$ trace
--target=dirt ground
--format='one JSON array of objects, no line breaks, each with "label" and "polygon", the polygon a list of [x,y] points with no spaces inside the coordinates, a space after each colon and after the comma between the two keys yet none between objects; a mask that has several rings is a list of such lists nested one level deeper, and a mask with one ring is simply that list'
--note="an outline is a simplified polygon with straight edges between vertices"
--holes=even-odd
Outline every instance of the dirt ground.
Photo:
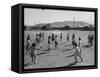
[{"label": "dirt ground", "polygon": [[[24,69],[28,69],[43,68],[61,67],[64,66],[68,67],[71,66],[83,66],[94,65],[94,45],[90,47],[85,47],[86,44],[87,46],[87,37],[89,33],[89,31],[62,31],[63,37],[61,42],[59,36],[61,31],[45,31],[45,39],[40,43],[40,47],[42,47],[38,50],[35,50],[36,58],[36,64],[33,64],[31,59],[29,55],[24,55]],[[75,48],[74,50],[71,44],[71,39],[73,32],[76,36],[76,40],[78,43],[78,38],[81,37],[82,41],[81,47],[80,48],[82,51],[82,56],[83,60],[84,61],[80,62],[80,58],[78,57],[77,56],[78,62],[79,63],[75,63],[75,59],[72,55],[72,57],[66,57],[71,55],[75,52]],[[58,38],[57,39],[59,43],[58,49],[56,49],[55,50],[54,45],[55,44],[51,43],[51,46],[50,44],[51,48],[48,54],[47,39],[48,35],[51,35],[51,33],[57,34]],[[29,34],[33,42],[35,38],[35,34],[40,32],[42,31],[25,31],[24,34],[24,45],[26,45],[26,39],[28,34]],[[70,40],[68,41],[67,42],[66,38],[68,32],[70,36]],[[93,34],[95,33],[93,32],[92,32]],[[26,50],[23,51],[26,52]]]}]

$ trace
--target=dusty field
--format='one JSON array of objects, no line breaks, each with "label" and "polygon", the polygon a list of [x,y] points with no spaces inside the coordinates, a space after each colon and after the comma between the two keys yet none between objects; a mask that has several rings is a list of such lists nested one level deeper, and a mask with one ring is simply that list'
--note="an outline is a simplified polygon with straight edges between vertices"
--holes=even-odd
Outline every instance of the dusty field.
[{"label": "dusty field", "polygon": [[[89,33],[89,31],[77,31],[69,30],[71,31],[44,31],[45,38],[44,39],[40,44],[41,47],[39,51],[37,50],[35,51],[36,57],[36,64],[33,64],[31,61],[31,59],[29,55],[25,55],[24,58],[24,69],[28,69],[43,68],[59,67],[66,66],[66,67],[71,66],[83,66],[94,65],[94,46],[90,47],[84,47],[82,46],[87,45],[87,37]],[[75,61],[74,57],[71,57],[67,58],[67,56],[72,55],[75,51],[75,49],[72,49],[71,40],[72,34],[74,33],[76,37],[76,41],[78,42],[78,38],[81,37],[82,41],[81,47],[80,47],[82,51],[82,54],[83,62],[80,62],[80,60],[78,57],[78,62],[77,64],[73,62],[75,62]],[[52,42],[51,47],[51,49],[49,53],[48,54],[47,47],[47,39],[48,35],[51,35],[51,33],[57,34],[58,38],[57,39],[59,42],[59,49],[54,50],[56,49],[54,49],[54,45]],[[24,31],[24,45],[26,45],[26,40],[28,33],[30,36],[32,41],[34,41],[36,33],[43,32],[41,31]],[[68,32],[70,36],[70,40],[68,41],[67,42],[66,38]],[[61,32],[62,32],[63,36],[62,40],[61,42],[59,36]],[[93,34],[95,33],[93,32],[92,32]],[[23,51],[26,52],[26,50]]]}]

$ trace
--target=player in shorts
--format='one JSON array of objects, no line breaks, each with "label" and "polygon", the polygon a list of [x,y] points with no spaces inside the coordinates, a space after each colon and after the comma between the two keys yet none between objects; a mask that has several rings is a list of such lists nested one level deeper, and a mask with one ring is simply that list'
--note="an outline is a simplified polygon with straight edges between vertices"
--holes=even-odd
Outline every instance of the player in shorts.
[{"label": "player in shorts", "polygon": [[77,58],[78,56],[81,60],[82,63],[83,60],[81,56],[81,50],[75,42],[75,50],[74,55],[76,64],[78,62]]}]

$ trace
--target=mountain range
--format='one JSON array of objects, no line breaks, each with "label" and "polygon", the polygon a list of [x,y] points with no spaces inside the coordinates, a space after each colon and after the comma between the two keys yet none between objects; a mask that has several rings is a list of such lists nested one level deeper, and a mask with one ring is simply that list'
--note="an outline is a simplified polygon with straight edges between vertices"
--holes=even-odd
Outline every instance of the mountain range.
[{"label": "mountain range", "polygon": [[[59,22],[47,23],[48,25],[49,23],[51,27],[63,27],[67,25],[67,26],[74,27],[80,27],[89,26],[89,23],[88,23],[81,21],[74,21],[76,22],[70,21],[64,21],[60,22],[62,21]],[[33,25],[33,27],[41,27],[45,25],[47,25],[44,23],[39,24]],[[73,26],[73,24],[74,24],[74,25]]]},{"label": "mountain range", "polygon": [[46,23],[42,23],[31,26],[25,26],[25,30],[26,28],[27,30],[30,29],[34,29],[38,30],[36,29],[47,30],[56,29],[63,30],[74,29],[78,29],[78,30],[82,28],[83,28],[87,29],[87,27],[89,31],[90,27],[90,24],[93,30],[94,26],[95,25],[91,24],[81,21],[60,21],[60,22]]}]

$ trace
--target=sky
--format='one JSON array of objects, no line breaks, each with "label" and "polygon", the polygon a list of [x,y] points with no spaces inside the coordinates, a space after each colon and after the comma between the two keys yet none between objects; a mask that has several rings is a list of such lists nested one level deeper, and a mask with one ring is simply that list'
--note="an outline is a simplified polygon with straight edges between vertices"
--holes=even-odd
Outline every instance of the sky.
[{"label": "sky", "polygon": [[73,21],[74,18],[75,20],[76,21],[82,21],[92,24],[94,24],[94,12],[81,11],[77,11],[65,10],[59,10],[45,9],[46,10],[31,8],[24,8],[24,25],[28,26],[32,26],[36,24],[43,23],[49,23],[61,21]]}]

